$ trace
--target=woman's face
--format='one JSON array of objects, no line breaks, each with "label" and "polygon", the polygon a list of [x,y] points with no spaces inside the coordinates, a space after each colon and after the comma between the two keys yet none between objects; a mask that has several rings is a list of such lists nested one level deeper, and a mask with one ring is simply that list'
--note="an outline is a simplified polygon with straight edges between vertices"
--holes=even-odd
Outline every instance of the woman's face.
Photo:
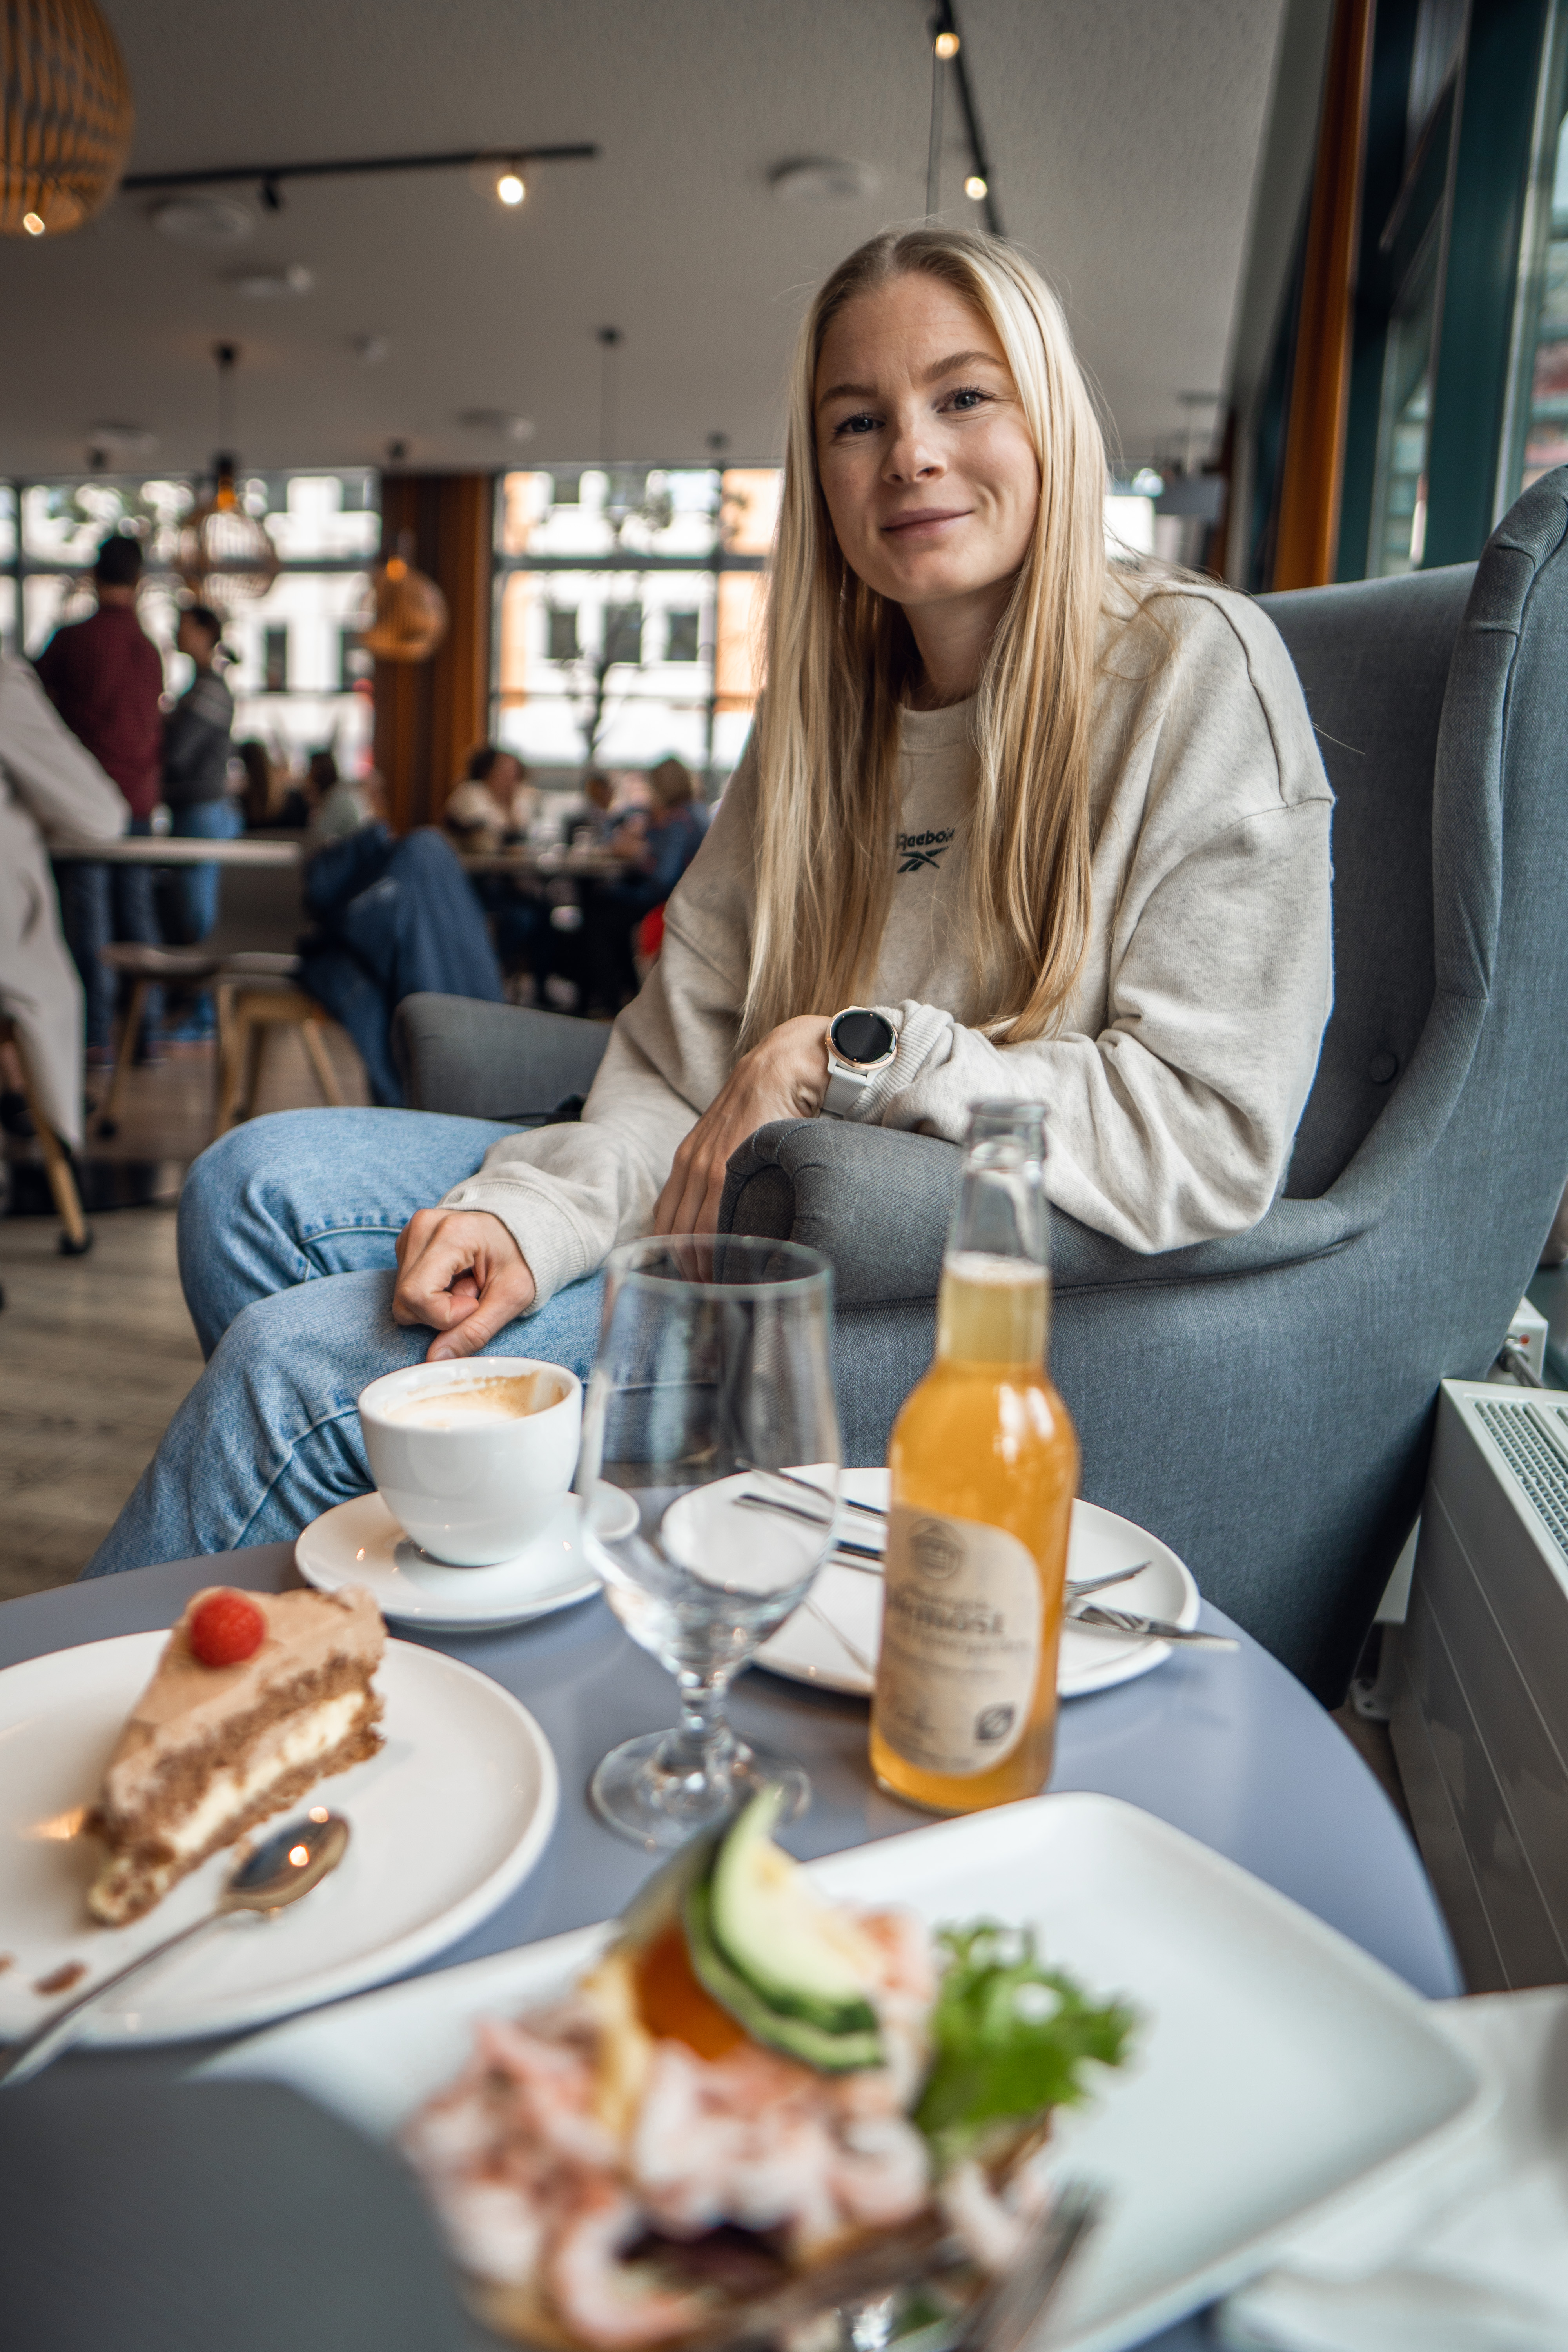
[{"label": "woman's face", "polygon": [[1041,475],[1016,387],[994,331],[981,313],[941,280],[912,272],[845,305],[825,336],[816,383],[816,449],[820,480],[844,560],[863,582],[917,617],[925,609],[978,597],[995,600],[1024,562],[1037,519]]}]

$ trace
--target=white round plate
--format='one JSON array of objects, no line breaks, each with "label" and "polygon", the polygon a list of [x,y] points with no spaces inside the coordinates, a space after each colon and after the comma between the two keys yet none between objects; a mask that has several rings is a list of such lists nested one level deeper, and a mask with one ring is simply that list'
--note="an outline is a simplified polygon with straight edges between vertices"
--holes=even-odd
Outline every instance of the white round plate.
[{"label": "white round plate", "polygon": [[[473,1928],[510,1895],[543,1854],[559,1807],[554,1755],[535,1719],[499,1685],[472,1668],[424,1647],[391,1641],[379,1671],[385,1744],[378,1757],[323,1781],[300,1803],[327,1802],[351,1822],[351,1845],[338,1870],[296,1906],[268,1919],[244,1916],[93,2013],[92,2039],[152,2042],[237,2031],[374,1985],[430,1958]],[[101,1851],[79,1827],[132,1706],[149,1680],[167,1635],[153,1631],[54,1653],[0,1672],[0,2038],[15,2038],[37,2025],[65,1992],[112,1971],[211,1909],[234,1862],[215,1854],[142,1919],[118,1930],[93,1922],[84,1901]],[[76,1966],[86,1971],[70,1987],[40,1992],[39,1983]]]},{"label": "white round plate", "polygon": [[385,1619],[419,1625],[423,1631],[477,1632],[511,1625],[583,1601],[601,1590],[591,1542],[584,1543],[577,1498],[568,1494],[550,1525],[514,1559],[488,1568],[460,1568],[434,1562],[409,1538],[379,1494],[374,1492],[329,1509],[296,1539],[296,1563],[305,1580],[324,1592],[353,1583],[368,1588]]},{"label": "white round plate", "polygon": [[[869,1696],[880,1638],[882,1591],[879,1570],[870,1561],[865,1571],[831,1559],[819,1573],[809,1599],[758,1651],[754,1663],[785,1678],[850,1695]],[[1068,1565],[1069,1577],[1089,1579],[1142,1559],[1150,1564],[1137,1575],[1106,1591],[1104,1602],[1189,1628],[1198,1622],[1199,1594],[1190,1571],[1173,1551],[1134,1522],[1080,1499],[1073,1504]],[[1102,1691],[1152,1670],[1171,1654],[1171,1643],[1068,1627],[1063,1629],[1058,1663],[1058,1696],[1065,1699]],[[841,1489],[846,1497],[887,1507],[889,1482],[886,1469],[845,1471]],[[840,1512],[839,1533],[856,1541],[881,1545],[882,1532],[875,1519],[853,1509]]]}]

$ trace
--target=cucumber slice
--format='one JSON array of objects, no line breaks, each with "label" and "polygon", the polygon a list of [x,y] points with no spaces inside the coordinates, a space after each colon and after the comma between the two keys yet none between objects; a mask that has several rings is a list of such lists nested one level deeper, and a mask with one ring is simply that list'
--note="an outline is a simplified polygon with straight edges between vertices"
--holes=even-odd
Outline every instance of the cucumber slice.
[{"label": "cucumber slice", "polygon": [[759,1792],[725,1833],[713,1862],[708,1882],[707,1927],[715,1951],[733,1975],[752,1989],[772,2016],[797,2020],[826,2037],[878,2035],[878,2021],[866,1991],[870,1962],[855,1925],[818,1898],[798,1864],[771,1840],[784,1792],[773,1787]]},{"label": "cucumber slice", "polygon": [[731,2013],[752,2039],[819,2072],[833,2074],[874,2068],[883,2063],[883,2052],[873,2017],[871,2030],[836,2033],[797,2015],[782,2014],[770,2007],[754,1988],[734,1970],[716,1943],[711,1931],[712,1877],[698,1877],[688,1886],[683,1913],[689,1955],[695,1974],[713,1999]]}]

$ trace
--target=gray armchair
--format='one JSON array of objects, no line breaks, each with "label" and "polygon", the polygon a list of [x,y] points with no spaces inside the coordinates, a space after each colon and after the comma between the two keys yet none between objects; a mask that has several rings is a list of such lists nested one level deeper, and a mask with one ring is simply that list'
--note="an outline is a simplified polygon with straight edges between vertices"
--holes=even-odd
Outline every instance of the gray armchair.
[{"label": "gray armchair", "polygon": [[[1334,790],[1336,1004],[1281,1197],[1251,1232],[1150,1258],[1063,1217],[1054,1219],[1052,1369],[1081,1432],[1084,1494],[1154,1528],[1186,1557],[1202,1587],[1331,1705],[1342,1698],[1360,1642],[1421,1499],[1437,1382],[1485,1370],[1533,1269],[1568,1172],[1568,961],[1561,940],[1568,888],[1568,467],[1527,491],[1473,566],[1263,599],[1297,662]],[[896,1410],[930,1358],[942,1241],[958,1180],[955,1147],[933,1139],[817,1119],[764,1127],[731,1160],[721,1221],[731,1230],[795,1238],[821,1248],[835,1265],[838,1386],[847,1460],[879,1461]],[[417,1104],[489,1116],[544,1115],[592,1076],[604,1032],[429,997],[402,1009]]]}]

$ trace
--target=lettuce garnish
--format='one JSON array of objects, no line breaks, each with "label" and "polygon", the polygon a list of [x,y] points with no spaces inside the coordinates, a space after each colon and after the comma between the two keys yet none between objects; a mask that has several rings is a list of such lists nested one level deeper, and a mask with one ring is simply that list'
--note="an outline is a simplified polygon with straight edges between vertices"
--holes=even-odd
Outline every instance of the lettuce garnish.
[{"label": "lettuce garnish", "polygon": [[943,1928],[936,1940],[948,1956],[931,2020],[934,2057],[913,2118],[945,2164],[961,2160],[995,2126],[1038,2117],[1047,2109],[1080,2101],[1088,2093],[1080,2070],[1087,2060],[1111,2066],[1121,2063],[1136,2021],[1132,2010],[1115,2002],[1095,2006],[1069,1976],[1039,1962],[1033,1932],[983,1921],[966,1928]]}]

